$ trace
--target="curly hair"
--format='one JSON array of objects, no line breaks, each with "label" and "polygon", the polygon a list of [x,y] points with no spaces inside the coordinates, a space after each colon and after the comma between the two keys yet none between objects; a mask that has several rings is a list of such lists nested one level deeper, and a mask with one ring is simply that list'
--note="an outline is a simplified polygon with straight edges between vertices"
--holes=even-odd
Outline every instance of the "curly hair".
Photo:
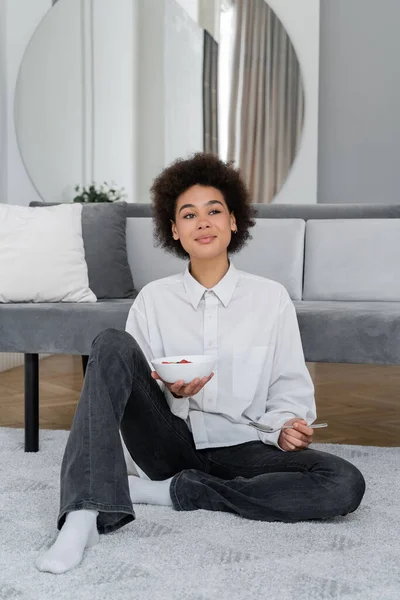
[{"label": "curly hair", "polygon": [[154,237],[156,245],[181,258],[188,258],[188,254],[182,246],[179,240],[174,240],[171,233],[171,221],[175,221],[175,211],[178,197],[195,184],[217,188],[222,194],[230,212],[234,212],[238,230],[236,234],[232,236],[227,250],[229,254],[237,252],[245,246],[249,239],[253,239],[248,230],[255,225],[255,208],[251,206],[249,191],[240,175],[240,170],[233,168],[233,161],[225,163],[214,154],[202,153],[196,153],[187,159],[178,159],[165,169],[161,173],[154,181],[150,190],[153,205],[152,209],[154,229]]}]

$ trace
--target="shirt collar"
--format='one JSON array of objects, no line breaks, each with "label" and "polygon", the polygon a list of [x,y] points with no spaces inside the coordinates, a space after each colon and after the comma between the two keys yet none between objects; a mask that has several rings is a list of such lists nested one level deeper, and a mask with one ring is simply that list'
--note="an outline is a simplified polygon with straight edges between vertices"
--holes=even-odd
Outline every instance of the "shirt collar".
[{"label": "shirt collar", "polygon": [[184,273],[183,280],[184,286],[193,307],[197,310],[201,299],[206,291],[213,291],[225,307],[227,307],[234,293],[239,276],[238,271],[230,261],[230,266],[224,277],[214,287],[209,290],[199,283],[190,273],[188,264]]}]

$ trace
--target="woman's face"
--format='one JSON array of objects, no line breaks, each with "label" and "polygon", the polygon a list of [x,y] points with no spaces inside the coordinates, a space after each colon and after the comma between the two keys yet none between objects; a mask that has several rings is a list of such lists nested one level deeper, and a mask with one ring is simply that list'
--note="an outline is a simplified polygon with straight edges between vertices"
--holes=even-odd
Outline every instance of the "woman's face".
[{"label": "woman's face", "polygon": [[236,230],[236,223],[234,215],[229,210],[222,193],[216,188],[195,184],[178,197],[175,212],[175,220],[172,224],[172,232],[175,240],[179,240],[184,248],[191,258],[202,259],[213,259],[226,253],[231,239],[232,231]]}]

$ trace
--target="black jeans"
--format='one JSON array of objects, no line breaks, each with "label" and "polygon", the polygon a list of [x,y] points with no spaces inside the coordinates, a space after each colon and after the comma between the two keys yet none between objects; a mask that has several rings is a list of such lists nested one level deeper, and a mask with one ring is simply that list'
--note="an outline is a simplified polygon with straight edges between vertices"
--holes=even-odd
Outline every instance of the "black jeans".
[{"label": "black jeans", "polygon": [[109,329],[101,333],[93,342],[83,387],[67,443],[61,469],[61,503],[58,525],[60,529],[68,512],[84,508],[100,511],[97,522],[99,533],[106,533],[118,529],[135,518],[129,492],[126,466],[120,436],[120,431],[132,458],[152,480],[162,480],[173,477],[170,489],[175,510],[205,509],[231,512],[249,519],[291,522],[312,519],[324,519],[353,512],[359,505],[365,492],[365,482],[361,473],[354,465],[334,455],[310,449],[292,452],[285,452],[257,441],[219,448],[196,450],[192,435],[185,422],[171,413],[163,393],[150,375],[150,368],[136,341],[126,332]]}]

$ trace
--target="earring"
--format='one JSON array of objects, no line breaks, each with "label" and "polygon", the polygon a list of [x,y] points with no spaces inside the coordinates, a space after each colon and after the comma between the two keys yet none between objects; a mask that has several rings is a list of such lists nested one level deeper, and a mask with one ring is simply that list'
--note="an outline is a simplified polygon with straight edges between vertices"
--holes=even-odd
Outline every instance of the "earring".
[{"label": "earring", "polygon": [[237,234],[237,231],[239,230],[236,229],[232,231],[234,232],[232,233]]}]

